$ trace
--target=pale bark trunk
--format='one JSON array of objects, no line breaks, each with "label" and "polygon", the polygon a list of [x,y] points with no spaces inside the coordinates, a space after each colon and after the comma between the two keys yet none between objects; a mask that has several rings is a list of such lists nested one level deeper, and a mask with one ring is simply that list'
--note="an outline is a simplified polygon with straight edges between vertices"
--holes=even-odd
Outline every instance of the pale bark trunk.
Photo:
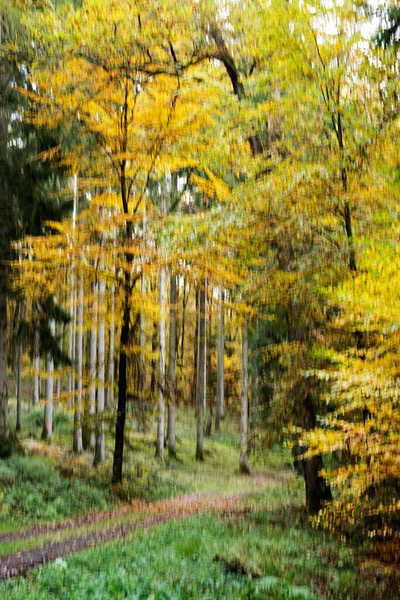
[{"label": "pale bark trunk", "polygon": [[160,275],[160,310],[159,341],[160,350],[159,367],[159,411],[158,420],[157,439],[156,456],[162,460],[164,459],[164,444],[165,422],[165,400],[164,396],[165,392],[165,365],[166,343],[166,325],[165,321],[166,299],[166,269],[162,265]]},{"label": "pale bark trunk", "polygon": [[89,370],[90,383],[89,386],[88,421],[88,446],[91,450],[95,450],[95,435],[94,418],[96,410],[96,390],[97,368],[97,338],[98,316],[98,301],[97,297],[98,291],[98,284],[93,282],[92,289],[92,315],[90,339]]},{"label": "pale bark trunk", "polygon": [[79,287],[78,308],[76,336],[76,348],[77,370],[77,391],[75,403],[74,422],[73,452],[82,453],[83,449],[82,436],[82,406],[83,384],[83,323],[84,301],[84,278],[82,272],[79,277]]},{"label": "pale bark trunk", "polygon": [[224,336],[224,315],[223,306],[224,296],[222,288],[220,288],[218,311],[218,331],[217,364],[217,397],[216,416],[215,427],[216,431],[220,431],[220,422],[224,415],[224,355],[225,351]]},{"label": "pale bark trunk", "polygon": [[104,408],[104,403],[105,359],[105,328],[103,307],[105,302],[105,281],[100,278],[99,287],[99,320],[98,343],[98,377],[97,400],[96,434],[95,456],[94,461],[95,465],[99,464],[104,462],[105,456],[104,431],[104,422],[103,418]]},{"label": "pale bark trunk", "polygon": [[[68,355],[72,364],[74,364],[75,358],[75,345],[76,319],[76,306],[75,301],[76,297],[75,290],[75,262],[73,258],[71,262],[70,285],[70,322],[68,336]],[[75,173],[73,177],[73,244],[74,242],[74,235],[76,224],[76,219],[78,199],[78,177]],[[75,387],[74,370],[72,367],[68,377],[68,383],[69,403],[71,409],[74,404],[74,391]],[[72,243],[72,252],[74,252],[74,248]]]},{"label": "pale bark trunk", "polygon": [[[52,435],[53,402],[53,396],[54,378],[53,374],[54,370],[54,360],[49,351],[47,358],[47,364],[46,368],[47,372],[46,393],[46,402],[44,412],[44,417],[42,435],[42,439],[47,441],[51,439]],[[50,332],[53,337],[55,334],[55,320],[50,320]]]},{"label": "pale bark trunk", "polygon": [[[162,264],[160,272],[160,314],[159,337],[160,352],[159,365],[159,409],[157,435],[156,455],[159,459],[164,460],[164,446],[165,424],[165,395],[166,373],[165,365],[166,349],[166,267]],[[161,191],[161,213],[164,218],[167,212],[166,205],[166,196],[164,191]],[[165,249],[162,249],[162,258],[165,259]]]},{"label": "pale bark trunk", "polygon": [[198,358],[197,385],[196,401],[197,409],[197,429],[196,452],[196,460],[204,461],[204,448],[203,444],[204,434],[204,413],[206,389],[206,281],[202,280],[199,298],[199,335]]},{"label": "pale bark trunk", "polygon": [[37,330],[35,331],[34,348],[34,379],[33,398],[33,402],[34,406],[38,406],[40,398],[39,390],[40,364],[40,338],[39,331]]},{"label": "pale bark trunk", "polygon": [[[144,311],[142,308],[140,318],[140,363],[139,388],[140,427],[143,433],[145,430],[146,413],[145,406],[145,397],[146,375],[146,364],[145,353],[146,337],[145,326],[146,324]],[[141,288],[142,300],[146,292],[146,277],[144,271],[144,265],[146,258],[145,254],[142,258]],[[143,242],[146,242],[147,219],[146,214],[146,205],[144,199],[143,218]]]},{"label": "pale bark trunk", "polygon": [[[62,386],[62,381],[61,374],[58,374],[56,388],[56,397],[58,402],[59,402],[61,398]],[[63,352],[64,342],[64,327],[62,322],[59,329],[60,333],[60,348],[61,352]]]},{"label": "pale bark trunk", "polygon": [[173,274],[170,279],[170,321],[169,344],[168,384],[169,394],[168,419],[168,451],[170,457],[176,457],[176,407],[175,403],[176,393],[176,340],[177,318],[177,278]]},{"label": "pale bark trunk", "polygon": [[20,326],[24,318],[24,300],[21,300],[19,310],[19,330],[18,347],[17,354],[18,352],[17,363],[17,404],[16,427],[16,432],[21,431],[22,425],[22,372],[23,364],[22,366],[23,350],[23,342],[21,334]]},{"label": "pale bark trunk", "polygon": [[199,292],[198,287],[195,292],[195,305],[196,315],[195,330],[194,343],[193,366],[193,375],[191,393],[191,404],[196,407],[196,415],[197,413],[197,399],[198,377],[198,360],[199,338],[199,318],[200,314],[199,307]]},{"label": "pale bark trunk", "polygon": [[242,327],[242,375],[241,398],[241,411],[240,434],[240,473],[249,473],[248,458],[248,339],[247,322],[245,322]]},{"label": "pale bark trunk", "polygon": [[109,345],[108,365],[107,384],[105,400],[106,408],[111,413],[114,409],[114,368],[115,364],[114,360],[115,342],[115,287],[113,284],[111,288],[110,311],[111,315],[110,316]]}]

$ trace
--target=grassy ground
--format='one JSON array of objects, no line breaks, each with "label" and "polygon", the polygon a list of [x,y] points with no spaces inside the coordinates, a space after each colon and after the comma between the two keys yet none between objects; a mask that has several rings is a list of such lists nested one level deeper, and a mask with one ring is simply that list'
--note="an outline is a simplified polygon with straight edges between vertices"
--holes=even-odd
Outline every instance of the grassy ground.
[{"label": "grassy ground", "polygon": [[[145,532],[135,531],[126,541],[112,542],[44,566],[25,577],[0,583],[0,593],[9,600],[54,598],[61,599],[100,599],[271,598],[277,600],[288,598],[324,598],[364,600],[391,600],[397,597],[398,578],[394,572],[376,564],[368,564],[358,550],[312,528],[304,510],[304,488],[302,480],[294,475],[286,452],[281,447],[268,452],[262,462],[253,463],[251,476],[245,477],[238,475],[237,424],[236,419],[225,420],[221,436],[213,436],[205,441],[206,457],[205,463],[196,463],[194,456],[194,415],[189,411],[180,411],[179,423],[178,460],[162,466],[154,459],[154,432],[145,435],[131,430],[125,461],[125,478],[123,488],[109,492],[111,437],[107,443],[108,461],[104,468],[92,470],[90,454],[76,460],[69,452],[71,416],[58,413],[52,446],[44,445],[34,439],[40,437],[41,411],[24,413],[23,436],[30,436],[27,445],[42,456],[22,456],[0,461],[0,528],[4,531],[93,511],[115,508],[123,497],[124,501],[139,497],[152,500],[195,491],[211,491],[215,493],[241,492],[248,494],[242,499],[243,510],[225,514],[205,514],[166,524]],[[72,531],[68,529],[56,534],[45,533],[26,540],[0,544],[0,555],[42,545],[50,541],[65,539]],[[80,528],[76,536],[103,526],[101,522]],[[130,515],[115,517],[111,524],[131,519]]]}]

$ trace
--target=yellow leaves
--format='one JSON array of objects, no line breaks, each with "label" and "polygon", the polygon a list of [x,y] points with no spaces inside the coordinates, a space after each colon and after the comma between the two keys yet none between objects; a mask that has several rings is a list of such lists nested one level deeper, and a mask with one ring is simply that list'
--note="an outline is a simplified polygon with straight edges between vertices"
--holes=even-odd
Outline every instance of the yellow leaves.
[{"label": "yellow leaves", "polygon": [[230,198],[230,192],[228,187],[222,180],[215,176],[207,169],[205,169],[208,179],[199,176],[194,173],[191,173],[190,178],[191,182],[195,184],[201,193],[202,193],[208,198],[216,198],[220,201],[224,201]]}]

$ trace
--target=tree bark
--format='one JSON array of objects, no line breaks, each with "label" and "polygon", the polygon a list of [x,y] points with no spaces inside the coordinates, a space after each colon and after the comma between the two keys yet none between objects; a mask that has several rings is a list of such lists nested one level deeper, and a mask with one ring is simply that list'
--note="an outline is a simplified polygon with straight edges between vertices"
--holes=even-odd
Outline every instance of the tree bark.
[{"label": "tree bark", "polygon": [[241,410],[240,433],[240,472],[244,474],[249,474],[248,457],[248,334],[247,321],[242,326],[242,374],[241,397]]},{"label": "tree bark", "polygon": [[84,279],[83,272],[81,272],[79,278],[79,288],[78,309],[76,335],[76,342],[77,374],[76,383],[77,391],[75,403],[74,422],[73,451],[77,453],[83,453],[82,430],[82,412],[83,378],[83,323],[84,301]]},{"label": "tree bark", "polygon": [[[46,368],[47,372],[46,393],[46,402],[44,412],[44,416],[42,434],[42,439],[46,441],[50,440],[52,436],[52,428],[53,406],[53,395],[54,379],[53,375],[54,369],[54,359],[49,351],[47,358],[47,364]],[[50,322],[50,332],[53,337],[55,334],[55,322],[52,318]]]},{"label": "tree bark", "polygon": [[[139,426],[142,432],[145,432],[146,426],[146,413],[145,398],[146,376],[146,361],[145,357],[146,347],[146,322],[144,310],[142,308],[140,316],[140,362],[139,385],[139,399],[140,421]],[[147,257],[143,254],[142,259],[141,290],[142,298],[145,296],[147,287],[146,276],[144,270],[144,265]],[[147,219],[146,212],[146,204],[144,200],[143,215],[143,242],[146,242]]]},{"label": "tree bark", "polygon": [[96,437],[94,463],[96,465],[103,463],[105,459],[104,426],[104,422],[103,418],[105,399],[104,389],[105,381],[105,327],[104,316],[105,294],[105,281],[101,277],[99,284],[99,319],[98,342],[98,376],[97,399],[96,432]]},{"label": "tree bark", "polygon": [[220,432],[220,422],[224,415],[224,355],[225,351],[224,346],[224,309],[223,311],[224,294],[222,288],[220,287],[218,310],[218,331],[217,354],[217,401],[216,412],[215,427],[216,431]]},{"label": "tree bark", "polygon": [[165,317],[166,303],[166,267],[162,265],[160,273],[160,310],[159,341],[160,352],[159,365],[159,407],[157,436],[156,455],[160,460],[164,460],[164,444],[165,422],[165,382],[166,384],[165,369],[166,339],[166,321]]},{"label": "tree bark", "polygon": [[206,280],[202,280],[199,296],[199,336],[198,359],[197,386],[196,400],[197,416],[197,429],[196,452],[196,460],[204,461],[204,412],[206,389]]},{"label": "tree bark", "polygon": [[176,457],[176,406],[175,402],[176,396],[176,340],[177,318],[177,279],[175,275],[171,275],[170,282],[170,320],[169,343],[168,385],[169,396],[168,415],[168,452],[170,457]]},{"label": "tree bark", "polygon": [[[199,337],[199,289],[197,288],[195,292],[195,307],[196,313],[195,332],[194,341],[193,364],[193,377],[192,382],[191,397],[190,399],[193,406],[197,407],[197,399],[198,377],[198,359]],[[197,408],[196,413],[197,415]]]},{"label": "tree bark", "polygon": [[95,433],[94,418],[96,410],[97,356],[97,338],[98,316],[98,303],[97,299],[98,289],[98,283],[94,282],[92,285],[92,312],[90,338],[89,355],[89,385],[88,404],[86,414],[86,421],[85,426],[86,432],[84,436],[84,448],[95,449]]},{"label": "tree bark", "polygon": [[122,483],[123,456],[124,448],[124,436],[126,417],[127,379],[127,346],[129,341],[130,319],[130,307],[129,303],[130,289],[130,275],[128,271],[125,272],[125,290],[123,319],[120,337],[119,370],[118,368],[118,400],[115,439],[113,466],[112,483]]},{"label": "tree bark", "polygon": [[105,403],[108,411],[111,412],[114,410],[114,369],[115,363],[114,359],[115,339],[115,287],[113,283],[111,288],[110,309],[110,318],[109,341],[108,366],[106,397]]},{"label": "tree bark", "polygon": [[23,367],[22,363],[23,353],[23,343],[21,329],[21,324],[24,319],[24,301],[23,298],[20,302],[19,311],[19,323],[18,340],[18,344],[17,371],[17,405],[16,428],[17,432],[21,431],[22,425],[22,371]]},{"label": "tree bark", "polygon": [[40,398],[39,389],[40,360],[40,338],[39,331],[37,330],[35,331],[34,346],[34,376],[33,399],[33,405],[38,407]]}]

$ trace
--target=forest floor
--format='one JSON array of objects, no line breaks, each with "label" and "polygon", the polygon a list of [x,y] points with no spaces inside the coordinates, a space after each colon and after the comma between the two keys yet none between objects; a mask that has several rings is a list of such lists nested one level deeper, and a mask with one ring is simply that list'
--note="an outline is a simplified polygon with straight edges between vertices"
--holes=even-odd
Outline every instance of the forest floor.
[{"label": "forest floor", "polygon": [[[139,502],[119,510],[96,512],[72,519],[44,524],[0,535],[0,543],[4,543],[9,542],[14,553],[1,556],[0,566],[0,579],[23,575],[39,565],[91,547],[95,545],[127,537],[136,527],[145,530],[155,526],[202,512],[217,510],[226,514],[234,514],[239,502],[246,495],[243,493],[231,495],[215,496],[208,492],[185,495],[165,501],[160,501],[147,504]],[[15,552],[16,543],[22,541],[24,548],[28,538],[34,538],[35,548]],[[57,536],[62,538],[57,541]],[[239,510],[244,511],[242,506]]]},{"label": "forest floor", "polygon": [[154,459],[153,431],[143,435],[136,431],[128,431],[124,481],[121,487],[109,487],[112,432],[110,428],[106,465],[93,470],[90,453],[76,458],[70,451],[71,416],[60,411],[55,416],[55,435],[51,445],[40,442],[41,411],[25,412],[21,440],[25,454],[0,461],[0,578],[0,595],[8,600],[95,600],[136,599],[140,600],[233,599],[313,600],[325,598],[341,600],[393,600],[400,597],[400,575],[396,561],[378,554],[370,542],[358,544],[314,527],[304,509],[304,482],[292,471],[289,453],[280,446],[252,455],[250,477],[238,474],[237,422],[234,416],[224,422],[222,433],[205,439],[205,463],[196,463],[194,455],[194,415],[181,410],[177,461],[167,461],[162,465]]}]

